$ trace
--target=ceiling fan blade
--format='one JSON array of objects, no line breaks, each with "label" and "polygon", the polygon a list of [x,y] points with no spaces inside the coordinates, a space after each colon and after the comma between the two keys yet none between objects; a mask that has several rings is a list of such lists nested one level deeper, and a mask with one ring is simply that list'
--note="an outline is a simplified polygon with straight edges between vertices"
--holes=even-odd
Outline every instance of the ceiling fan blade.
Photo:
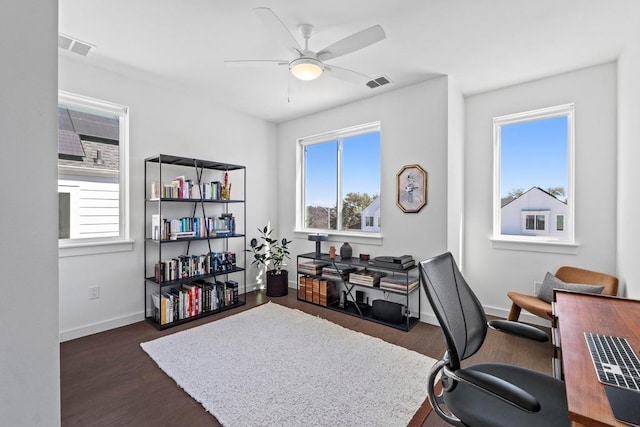
[{"label": "ceiling fan blade", "polygon": [[304,50],[298,41],[279,18],[271,9],[264,7],[259,7],[252,9],[270,33],[284,44],[285,47],[294,53],[299,54]]},{"label": "ceiling fan blade", "polygon": [[355,51],[363,48],[380,41],[386,38],[386,34],[380,25],[376,25],[351,35],[336,42],[318,52],[317,57],[322,61],[338,57]]},{"label": "ceiling fan blade", "polygon": [[365,84],[373,78],[355,71],[333,65],[329,66],[325,64],[324,70],[327,74],[327,75],[335,78],[353,83],[360,84]]},{"label": "ceiling fan blade", "polygon": [[288,65],[290,61],[284,60],[225,60],[224,63],[231,66],[238,66],[236,65],[245,66],[260,66],[265,64]]}]

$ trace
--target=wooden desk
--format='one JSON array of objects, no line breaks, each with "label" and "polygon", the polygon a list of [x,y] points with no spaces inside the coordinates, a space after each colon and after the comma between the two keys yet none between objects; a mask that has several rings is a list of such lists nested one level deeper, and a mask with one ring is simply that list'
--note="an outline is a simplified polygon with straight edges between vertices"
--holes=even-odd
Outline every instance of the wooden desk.
[{"label": "wooden desk", "polygon": [[588,332],[625,337],[634,351],[640,350],[640,301],[596,295],[556,291],[553,306],[553,338],[561,363],[563,377],[565,382],[570,418],[575,425],[596,426],[629,426],[615,420],[603,387],[598,378],[583,333]]}]

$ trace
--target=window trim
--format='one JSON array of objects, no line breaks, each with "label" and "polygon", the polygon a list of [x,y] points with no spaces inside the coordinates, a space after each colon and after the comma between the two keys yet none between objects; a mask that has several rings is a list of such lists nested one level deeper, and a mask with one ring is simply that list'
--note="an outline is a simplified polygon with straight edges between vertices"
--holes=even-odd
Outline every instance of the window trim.
[{"label": "window trim", "polygon": [[[376,243],[381,244],[382,232],[368,232],[349,230],[336,230],[309,228],[304,225],[305,205],[305,185],[304,178],[305,174],[304,165],[304,150],[306,146],[338,139],[342,139],[371,132],[381,132],[381,123],[377,121],[332,131],[325,132],[297,139],[296,148],[296,203],[295,226],[294,232],[300,235],[321,232],[329,234],[330,241],[332,236],[336,236],[340,238],[349,237],[356,243],[360,242],[367,243]],[[342,196],[341,179],[342,170],[341,160],[341,156],[338,156],[338,194]],[[337,224],[341,224],[342,220],[341,213],[337,217]],[[381,187],[379,197],[382,197],[382,189]],[[341,143],[338,148],[341,149]]]},{"label": "window trim", "polygon": [[[130,237],[130,199],[129,166],[130,162],[129,155],[129,108],[126,106],[64,91],[60,90],[58,94],[58,104],[65,104],[84,108],[88,108],[98,111],[121,116],[120,120],[119,157],[119,183],[120,201],[119,212],[121,233],[116,237],[77,239],[58,239],[59,257],[65,257],[96,254],[129,251],[133,250],[133,242]],[[58,174],[65,176],[82,174],[82,167],[58,165]]]},{"label": "window trim", "polygon": [[[571,254],[577,246],[575,236],[575,107],[573,103],[572,103],[495,117],[493,122],[493,229],[491,237],[492,247],[501,249],[528,250],[547,252],[556,252],[557,248],[567,247]],[[567,117],[567,202],[568,210],[565,216],[565,238],[560,239],[552,236],[517,236],[501,234],[501,208],[500,185],[501,151],[501,130],[502,126],[535,120],[546,119],[556,117]],[[529,249],[523,249],[530,245]]]}]

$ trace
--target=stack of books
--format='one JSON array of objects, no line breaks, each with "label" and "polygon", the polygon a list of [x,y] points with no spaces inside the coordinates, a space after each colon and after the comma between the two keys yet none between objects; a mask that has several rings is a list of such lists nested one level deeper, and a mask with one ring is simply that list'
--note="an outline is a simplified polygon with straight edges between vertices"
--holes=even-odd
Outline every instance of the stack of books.
[{"label": "stack of books", "polygon": [[340,280],[345,281],[349,278],[349,273],[356,271],[356,267],[346,266],[341,266],[337,267],[331,266],[327,266],[322,268],[322,276],[327,278]]},{"label": "stack of books", "polygon": [[379,283],[380,289],[393,291],[398,292],[406,293],[412,291],[418,287],[419,283],[418,277],[399,277],[388,276],[381,279]]},{"label": "stack of books", "polygon": [[317,275],[321,275],[324,266],[325,267],[330,265],[328,262],[313,260],[312,261],[298,262],[298,272],[302,274]]},{"label": "stack of books", "polygon": [[415,265],[415,261],[412,256],[408,255],[403,255],[398,257],[392,256],[378,256],[368,262],[371,266],[387,268],[388,269],[393,269],[402,270],[407,269]]},{"label": "stack of books", "polygon": [[382,277],[386,276],[386,273],[380,272],[378,271],[362,270],[360,271],[352,272],[349,276],[349,282],[355,284],[372,287],[378,287],[380,283]]}]

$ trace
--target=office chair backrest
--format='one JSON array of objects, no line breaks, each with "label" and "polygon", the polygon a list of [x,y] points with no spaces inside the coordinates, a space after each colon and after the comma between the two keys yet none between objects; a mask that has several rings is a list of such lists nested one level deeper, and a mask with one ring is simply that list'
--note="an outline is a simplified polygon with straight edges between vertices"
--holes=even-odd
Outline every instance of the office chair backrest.
[{"label": "office chair backrest", "polygon": [[481,347],[487,332],[487,325],[485,313],[479,301],[462,276],[451,253],[443,254],[421,262],[419,266],[422,283],[432,308],[444,332],[448,347],[450,362],[450,369],[455,370],[460,368],[460,362],[474,354]]}]

